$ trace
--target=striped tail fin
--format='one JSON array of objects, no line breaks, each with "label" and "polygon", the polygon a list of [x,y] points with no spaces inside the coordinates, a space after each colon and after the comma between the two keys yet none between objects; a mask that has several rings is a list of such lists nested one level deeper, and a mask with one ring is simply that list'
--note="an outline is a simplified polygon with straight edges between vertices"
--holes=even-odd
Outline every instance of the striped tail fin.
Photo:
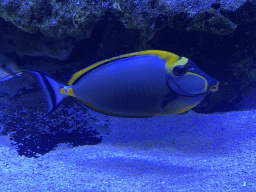
[{"label": "striped tail fin", "polygon": [[47,113],[44,117],[56,110],[63,100],[67,96],[60,93],[60,89],[64,87],[64,85],[63,85],[55,80],[55,79],[48,74],[42,71],[38,70],[25,70],[21,72],[26,72],[33,73],[37,78],[40,84],[43,91],[46,95],[49,108],[48,112]]}]

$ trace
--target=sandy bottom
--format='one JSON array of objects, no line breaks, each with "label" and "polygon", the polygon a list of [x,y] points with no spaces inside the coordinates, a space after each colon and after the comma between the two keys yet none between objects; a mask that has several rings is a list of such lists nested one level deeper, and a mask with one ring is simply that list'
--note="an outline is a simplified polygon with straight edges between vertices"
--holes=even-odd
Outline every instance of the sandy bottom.
[{"label": "sandy bottom", "polygon": [[39,191],[84,192],[109,191],[113,192],[138,191],[227,191],[256,191],[256,111],[247,111],[245,112],[235,112],[223,114],[207,115],[198,114],[191,112],[185,115],[176,115],[143,119],[110,118],[111,130],[110,134],[104,138],[102,143],[95,146],[86,146],[71,148],[61,144],[56,150],[36,159],[19,156],[15,148],[11,146],[7,136],[0,136],[0,191]]}]

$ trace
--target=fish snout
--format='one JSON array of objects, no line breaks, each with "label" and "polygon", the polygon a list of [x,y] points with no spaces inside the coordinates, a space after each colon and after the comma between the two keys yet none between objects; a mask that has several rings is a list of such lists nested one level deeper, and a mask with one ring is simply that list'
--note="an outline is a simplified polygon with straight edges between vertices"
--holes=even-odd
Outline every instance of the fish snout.
[{"label": "fish snout", "polygon": [[218,90],[219,82],[218,80],[217,83],[216,83],[208,89],[211,91],[212,92],[216,92]]}]

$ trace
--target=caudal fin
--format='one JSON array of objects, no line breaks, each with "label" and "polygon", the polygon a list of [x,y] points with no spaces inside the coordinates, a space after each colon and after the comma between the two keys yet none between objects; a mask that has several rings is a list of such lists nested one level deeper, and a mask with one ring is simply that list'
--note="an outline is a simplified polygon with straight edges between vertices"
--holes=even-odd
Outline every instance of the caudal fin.
[{"label": "caudal fin", "polygon": [[38,70],[25,70],[21,72],[26,72],[33,73],[37,78],[40,84],[43,91],[46,95],[49,108],[48,112],[47,113],[44,117],[48,115],[55,110],[56,110],[66,96],[60,93],[60,88],[64,87],[64,85],[63,85],[55,80],[55,79],[48,74],[42,71]]}]

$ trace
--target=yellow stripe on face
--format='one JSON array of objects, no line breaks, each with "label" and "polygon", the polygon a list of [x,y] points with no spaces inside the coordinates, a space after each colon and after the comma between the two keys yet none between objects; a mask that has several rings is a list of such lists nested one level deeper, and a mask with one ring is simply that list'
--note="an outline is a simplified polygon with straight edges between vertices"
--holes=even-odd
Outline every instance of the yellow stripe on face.
[{"label": "yellow stripe on face", "polygon": [[192,75],[197,76],[204,80],[205,83],[203,84],[205,84],[204,89],[205,92],[207,90],[208,84],[207,80],[202,76],[195,73],[187,72],[187,75]]},{"label": "yellow stripe on face", "polygon": [[107,64],[114,61],[122,59],[136,56],[149,55],[154,55],[159,56],[159,57],[167,62],[166,66],[172,66],[175,62],[179,60],[179,56],[170,52],[157,50],[146,50],[148,51],[137,52],[123,55],[102,61],[92,65],[74,74],[70,80],[69,79],[68,85],[73,85],[74,82],[80,77],[84,74],[89,72],[89,71],[94,69],[101,65]]},{"label": "yellow stripe on face", "polygon": [[172,73],[174,67],[180,65],[186,65],[187,61],[188,63],[188,58],[182,57],[180,58],[182,59],[177,58],[179,59],[175,60],[174,59],[167,62],[166,67],[167,72],[170,73],[170,72]]}]

